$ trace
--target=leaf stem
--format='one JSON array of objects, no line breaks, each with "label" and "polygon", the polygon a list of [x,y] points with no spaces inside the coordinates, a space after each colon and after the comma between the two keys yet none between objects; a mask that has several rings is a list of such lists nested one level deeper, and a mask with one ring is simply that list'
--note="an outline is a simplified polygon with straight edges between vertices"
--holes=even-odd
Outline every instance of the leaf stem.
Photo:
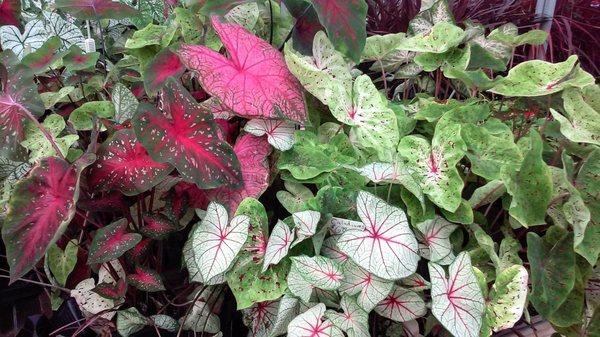
[{"label": "leaf stem", "polygon": [[[54,288],[60,290],[64,292],[70,293],[71,291],[70,289],[59,286],[37,281],[27,279],[23,278],[18,278],[17,281],[22,281],[28,283],[34,284],[46,287]],[[10,279],[10,275],[0,275],[1,278],[5,278]]]}]

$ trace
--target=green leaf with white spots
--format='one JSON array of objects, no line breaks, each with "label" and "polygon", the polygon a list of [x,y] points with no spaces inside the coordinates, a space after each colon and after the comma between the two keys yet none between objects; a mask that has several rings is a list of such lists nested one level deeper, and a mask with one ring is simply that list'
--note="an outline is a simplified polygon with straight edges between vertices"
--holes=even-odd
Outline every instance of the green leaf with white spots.
[{"label": "green leaf with white spots", "polygon": [[132,307],[127,309],[118,311],[117,316],[116,324],[118,333],[123,337],[127,337],[143,329],[143,328],[148,322],[147,318],[142,315],[135,307]]},{"label": "green leaf with white spots", "polygon": [[600,111],[594,108],[599,106],[600,96],[600,87],[596,85],[590,85],[580,90],[573,88],[563,91],[562,97],[566,114],[562,115],[554,109],[550,109],[553,117],[559,121],[561,133],[567,138],[574,142],[588,143],[598,145],[600,145]]},{"label": "green leaf with white spots", "polygon": [[361,58],[361,62],[368,61],[381,61],[388,55],[394,51],[406,37],[404,33],[396,33],[398,34],[375,35],[367,37],[365,47],[362,53]]},{"label": "green leaf with white spots", "polygon": [[426,33],[437,23],[441,22],[454,23],[454,18],[447,0],[432,1],[431,6],[425,9],[425,2],[422,3],[422,10],[409,22],[409,32],[415,35],[421,33]]},{"label": "green leaf with white spots", "polygon": [[51,109],[55,105],[60,102],[68,101],[68,96],[75,91],[75,87],[71,86],[66,86],[62,88],[57,92],[44,92],[40,94],[43,104],[46,109]]},{"label": "green leaf with white spots", "polygon": [[284,181],[285,190],[281,190],[276,193],[276,197],[281,204],[289,213],[293,213],[301,211],[307,210],[308,208],[307,202],[314,197],[312,191],[308,188],[301,184],[287,181]]},{"label": "green leaf with white spots", "polygon": [[238,5],[231,9],[224,17],[228,22],[235,23],[245,28],[249,31],[253,30],[257,23],[260,15],[258,4],[254,2],[246,2]]},{"label": "green leaf with white spots", "polygon": [[67,243],[64,250],[54,244],[50,246],[47,252],[47,259],[48,265],[54,277],[60,285],[65,285],[69,275],[73,270],[77,262],[77,256],[78,246],[76,240],[72,240]]},{"label": "green leaf with white spots", "polygon": [[114,106],[114,120],[118,123],[122,123],[127,120],[132,118],[136,111],[139,103],[137,99],[129,89],[123,84],[117,83],[113,88],[111,99]]},{"label": "green leaf with white spots", "polygon": [[567,88],[574,87],[581,88],[594,83],[594,79],[592,75],[582,70],[578,63],[578,57],[573,55],[563,62],[553,64],[545,61],[537,60],[532,60],[521,63],[511,69],[506,77],[499,79],[494,86],[488,91],[510,97],[527,97],[544,96],[559,92]]},{"label": "green leaf with white spots", "polygon": [[512,328],[521,317],[525,308],[528,291],[528,271],[522,266],[518,265],[514,265],[504,270],[497,275],[496,280],[489,293],[485,319],[487,320],[491,329],[496,332],[506,329]]},{"label": "green leaf with white spots", "polygon": [[437,22],[429,31],[420,33],[402,41],[398,47],[398,49],[418,52],[439,53],[443,53],[460,44],[463,40],[465,36],[465,32],[459,27],[451,23],[445,22]]},{"label": "green leaf with white spots", "polygon": [[76,130],[91,130],[94,125],[94,117],[103,118],[112,118],[115,114],[115,105],[110,101],[94,101],[92,102],[87,102],[71,112],[69,119],[69,123],[71,123]]},{"label": "green leaf with white spots", "polygon": [[[21,145],[30,151],[29,160],[32,163],[37,161],[42,158],[56,155],[56,151],[44,134],[36,125],[28,121],[25,127],[25,138],[21,143]],[[60,150],[62,155],[66,157],[69,147],[79,139],[79,135],[67,135],[60,137],[59,136],[66,126],[66,124],[62,116],[55,114],[47,116],[42,125],[48,132]]]}]

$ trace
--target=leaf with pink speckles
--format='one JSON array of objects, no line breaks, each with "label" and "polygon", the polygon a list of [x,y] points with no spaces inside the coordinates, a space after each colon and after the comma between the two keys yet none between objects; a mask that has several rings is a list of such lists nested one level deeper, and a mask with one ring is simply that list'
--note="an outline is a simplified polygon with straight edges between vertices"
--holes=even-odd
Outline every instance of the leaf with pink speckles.
[{"label": "leaf with pink speckles", "polygon": [[246,134],[239,137],[234,147],[234,151],[241,165],[242,185],[237,188],[225,186],[205,191],[210,200],[211,199],[227,206],[230,213],[235,212],[238,206],[244,198],[249,197],[257,198],[265,191],[269,184],[269,170],[268,157],[271,151],[271,148],[266,139],[261,137],[257,137],[250,134]]},{"label": "leaf with pink speckles", "polygon": [[404,322],[412,320],[425,315],[426,311],[426,307],[422,298],[415,292],[396,286],[394,290],[375,307],[375,311],[382,316],[399,322]]},{"label": "leaf with pink speckles", "polygon": [[75,206],[79,193],[79,179],[81,167],[90,163],[83,160],[78,163],[79,167],[70,164],[64,160],[56,157],[45,157],[32,170],[27,177],[16,184],[8,204],[8,211],[2,229],[2,239],[6,246],[6,254],[10,270],[10,281],[13,282],[33,268],[38,261],[43,257],[48,247],[60,237],[75,214]]},{"label": "leaf with pink speckles", "polygon": [[172,171],[172,167],[167,163],[160,163],[153,160],[142,145],[136,138],[133,130],[125,129],[116,132],[111,139],[107,140],[100,148],[98,152],[98,160],[92,165],[88,182],[92,186],[96,186],[102,190],[108,190],[117,189],[127,195],[135,195],[146,191],[155,186],[159,183]]},{"label": "leaf with pink speckles", "polygon": [[216,97],[226,106],[242,117],[254,118],[288,119],[293,121],[302,122],[307,121],[307,113],[300,85],[287,68],[281,53],[265,41],[255,36],[239,25],[226,23],[221,23],[217,17],[213,16],[211,22],[229,54],[229,59],[207,47],[198,45],[182,45],[178,52],[181,59],[187,68],[195,72],[203,88],[210,94]]},{"label": "leaf with pink speckles", "polygon": [[140,290],[148,292],[153,292],[165,290],[161,277],[158,273],[154,270],[139,266],[135,266],[135,273],[127,276],[127,282],[135,287]]},{"label": "leaf with pink speckles", "polygon": [[95,235],[89,250],[88,264],[100,263],[116,259],[121,256],[127,251],[133,248],[139,243],[142,238],[140,234],[127,232],[127,227],[128,223],[126,219],[120,219],[98,230]]},{"label": "leaf with pink speckles", "polygon": [[162,163],[167,162],[175,166],[183,178],[193,182],[201,188],[213,188],[225,184],[237,187],[242,180],[239,162],[230,145],[218,138],[218,127],[213,120],[212,113],[198,104],[179,82],[170,78],[161,92],[161,110],[149,104],[140,104],[137,112],[133,119],[134,129],[138,138],[153,159]]}]

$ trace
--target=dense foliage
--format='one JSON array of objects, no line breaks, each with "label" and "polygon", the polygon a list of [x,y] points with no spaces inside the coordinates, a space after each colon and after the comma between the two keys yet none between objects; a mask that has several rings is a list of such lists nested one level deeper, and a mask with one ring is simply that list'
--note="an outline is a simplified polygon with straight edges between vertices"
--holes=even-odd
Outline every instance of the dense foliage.
[{"label": "dense foliage", "polygon": [[521,31],[510,22],[491,30],[469,20],[456,23],[446,0],[424,2],[404,33],[367,36],[367,3],[363,0],[202,1],[152,0],[4,0],[0,6],[1,79],[0,110],[0,159],[2,231],[9,283],[22,282],[43,286],[48,318],[75,303],[82,316],[55,328],[52,334],[75,335],[91,331],[104,334],[235,336],[246,334],[234,321],[243,321],[250,336],[332,337],[337,336],[489,336],[539,315],[564,336],[598,336],[600,329],[600,222],[600,89],[593,76],[582,69],[576,54],[556,64],[536,59],[515,63],[515,50],[525,45],[543,46],[548,35],[542,30]]}]

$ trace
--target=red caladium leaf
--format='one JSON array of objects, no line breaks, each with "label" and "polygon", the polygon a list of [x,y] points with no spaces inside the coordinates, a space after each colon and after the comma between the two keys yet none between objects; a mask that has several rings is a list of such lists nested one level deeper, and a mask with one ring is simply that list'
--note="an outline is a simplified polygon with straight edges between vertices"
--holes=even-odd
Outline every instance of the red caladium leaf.
[{"label": "red caladium leaf", "polygon": [[105,298],[114,300],[118,300],[124,298],[127,289],[127,285],[123,279],[119,279],[116,284],[107,282],[103,282],[96,285],[92,291]]},{"label": "red caladium leaf", "polygon": [[323,26],[320,24],[318,16],[313,6],[307,1],[287,0],[283,0],[283,2],[289,11],[296,20],[292,34],[292,40],[294,49],[301,52],[306,55],[312,55],[312,50],[313,38],[318,31],[324,30]]},{"label": "red caladium leaf", "polygon": [[114,222],[109,225],[99,229],[96,233],[90,247],[88,259],[88,264],[96,263],[100,263],[116,259],[121,256],[127,251],[139,243],[141,239],[141,235],[136,233],[128,233],[127,230],[128,221],[125,219],[121,219]]},{"label": "red caladium leaf", "polygon": [[20,22],[19,18],[21,13],[21,0],[4,0],[0,6],[0,25],[7,25],[20,26]]},{"label": "red caladium leaf", "polygon": [[241,181],[240,165],[230,145],[218,138],[218,128],[213,119],[211,112],[198,105],[181,84],[173,79],[169,79],[161,92],[161,101],[162,107],[161,111],[148,104],[140,104],[133,120],[136,135],[153,159],[159,162],[167,162],[175,166],[183,178],[193,182],[201,188],[212,188],[227,184],[237,187]]},{"label": "red caladium leaf", "polygon": [[170,220],[165,216],[161,214],[147,214],[143,216],[144,223],[140,230],[141,233],[146,236],[155,239],[161,239],[166,237],[170,233],[177,231],[177,226]]},{"label": "red caladium leaf", "polygon": [[143,238],[139,243],[135,245],[135,247],[128,251],[127,254],[128,258],[132,259],[133,260],[138,260],[146,254],[148,253],[153,242],[153,240],[149,238]]},{"label": "red caladium leaf", "polygon": [[266,139],[262,137],[258,137],[248,134],[244,134],[238,139],[234,147],[234,151],[242,167],[241,171],[243,179],[242,186],[238,188],[222,187],[206,191],[209,198],[222,204],[227,205],[230,213],[234,213],[241,201],[247,197],[257,198],[265,191],[269,184],[269,166],[267,158],[271,151],[271,148]]},{"label": "red caladium leaf", "polygon": [[43,72],[54,62],[63,54],[59,52],[61,45],[61,40],[59,36],[54,36],[50,38],[37,50],[24,56],[21,62],[26,65],[30,68],[37,73]]},{"label": "red caladium leaf", "polygon": [[2,239],[6,246],[6,252],[8,263],[10,267],[10,281],[13,282],[33,268],[38,261],[45,253],[48,247],[56,241],[62,234],[71,220],[75,212],[75,206],[79,193],[79,177],[81,168],[89,163],[90,158],[86,156],[75,167],[64,160],[56,157],[43,158],[32,170],[27,177],[16,184],[8,204],[8,211],[2,229]]},{"label": "red caladium leaf", "polygon": [[307,115],[300,84],[288,70],[284,59],[280,52],[274,48],[267,42],[257,37],[240,26],[235,24],[221,23],[217,17],[213,16],[211,20],[213,26],[230,55],[229,59],[207,47],[198,45],[182,45],[178,52],[183,63],[198,75],[198,79],[206,91],[213,96],[217,97],[223,104],[241,116],[251,118],[269,118],[276,119],[280,118],[303,122],[307,119]]},{"label": "red caladium leaf", "polygon": [[86,20],[111,19],[122,19],[134,16],[138,14],[138,11],[131,7],[116,1],[110,0],[56,0],[56,8],[60,9],[70,14],[79,19]]},{"label": "red caladium leaf", "polygon": [[6,82],[2,83],[2,91],[0,94],[0,140],[0,155],[6,155],[10,157],[17,157],[25,150],[19,145],[24,138],[24,120],[32,115],[39,116],[44,112],[44,107],[33,80],[33,72],[27,67],[20,64],[12,51],[6,51],[0,54],[0,59],[6,71],[7,75]]},{"label": "red caladium leaf", "polygon": [[153,292],[165,290],[161,277],[156,271],[146,268],[139,266],[135,266],[135,273],[127,276],[127,280],[129,284],[135,287],[140,290],[149,292]]},{"label": "red caladium leaf", "polygon": [[367,10],[367,3],[363,0],[310,0],[316,11],[320,21],[326,29],[329,37],[337,49],[354,61],[358,63],[366,42],[366,27],[365,23]]},{"label": "red caladium leaf", "polygon": [[114,133],[114,135],[101,146],[98,152],[98,160],[91,166],[89,181],[89,185],[96,186],[103,191],[117,189],[126,195],[135,195],[146,191],[160,183],[172,170],[171,164],[155,162],[147,152],[140,142],[137,141],[133,130],[127,129],[123,129]]},{"label": "red caladium leaf", "polygon": [[152,95],[159,91],[162,86],[170,77],[177,78],[183,74],[185,70],[184,66],[177,55],[168,49],[165,49],[156,55],[146,68],[143,74],[144,86],[147,92]]}]

